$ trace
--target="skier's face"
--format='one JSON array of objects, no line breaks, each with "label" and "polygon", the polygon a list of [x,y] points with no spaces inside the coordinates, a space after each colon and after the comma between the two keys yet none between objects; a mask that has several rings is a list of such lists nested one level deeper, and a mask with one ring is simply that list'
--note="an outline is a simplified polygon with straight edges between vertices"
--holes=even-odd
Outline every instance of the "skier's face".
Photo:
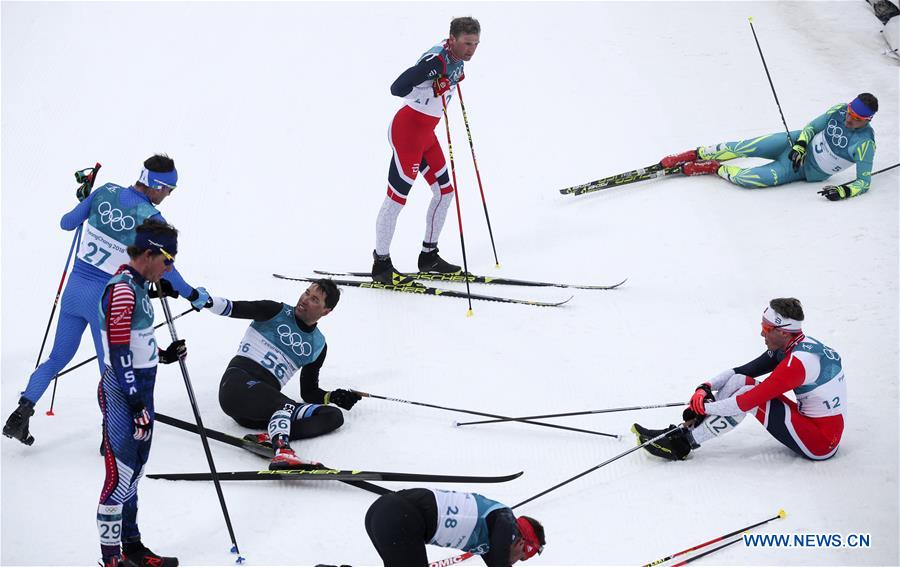
[{"label": "skier's face", "polygon": [[326,293],[316,284],[312,284],[300,297],[294,309],[295,316],[306,324],[310,326],[314,324],[322,317],[331,312],[331,308],[326,307]]},{"label": "skier's face", "polygon": [[479,44],[480,40],[479,34],[462,34],[458,37],[451,35],[448,41],[448,47],[452,55],[457,59],[468,61],[472,58]]},{"label": "skier's face", "polygon": [[510,565],[514,564],[519,561],[523,561],[526,560],[527,554],[525,551],[525,541],[521,538],[510,547],[510,555],[509,559]]},{"label": "skier's face", "polygon": [[163,200],[171,194],[172,190],[171,188],[161,188],[159,189],[151,189],[148,193],[148,197],[153,204],[157,205],[161,204]]},{"label": "skier's face", "polygon": [[771,351],[781,350],[788,345],[791,339],[791,335],[787,333],[763,319],[762,322],[762,326],[761,335],[764,339],[767,349]]},{"label": "skier's face", "polygon": [[862,128],[870,122],[868,120],[857,118],[852,117],[850,113],[847,113],[845,120],[845,126],[850,129],[857,129]]},{"label": "skier's face", "polygon": [[164,274],[171,271],[173,266],[169,259],[174,257],[163,254],[152,254],[149,250],[145,250],[143,253],[132,261],[132,265],[144,278],[153,283],[158,283]]}]

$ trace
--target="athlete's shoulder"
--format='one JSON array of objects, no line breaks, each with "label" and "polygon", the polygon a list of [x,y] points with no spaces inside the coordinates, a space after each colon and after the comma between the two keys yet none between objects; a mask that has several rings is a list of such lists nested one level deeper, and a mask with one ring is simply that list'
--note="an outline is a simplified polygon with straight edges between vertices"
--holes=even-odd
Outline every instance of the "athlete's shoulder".
[{"label": "athlete's shoulder", "polygon": [[841,103],[834,105],[828,109],[825,113],[826,115],[830,115],[841,111],[845,111],[848,105],[847,103]]}]

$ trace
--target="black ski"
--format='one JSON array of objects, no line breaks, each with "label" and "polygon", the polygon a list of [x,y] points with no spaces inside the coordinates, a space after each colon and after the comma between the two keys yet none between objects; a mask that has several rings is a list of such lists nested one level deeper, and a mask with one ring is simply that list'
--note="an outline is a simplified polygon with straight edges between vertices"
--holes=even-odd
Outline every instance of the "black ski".
[{"label": "black ski", "polygon": [[[503,297],[479,294],[468,294],[462,291],[450,290],[422,285],[417,283],[404,285],[387,285],[378,282],[334,279],[333,282],[337,285],[371,289],[379,289],[388,291],[458,298],[471,298],[477,300],[545,307],[556,307],[564,304],[571,300],[573,296],[559,302],[549,302],[509,298]],[[286,280],[312,282],[319,278],[303,277],[290,277],[278,274],[272,274],[277,278]]]},{"label": "black ski", "polygon": [[[203,428],[208,438],[243,449],[270,460],[273,456],[272,447],[249,439],[241,438],[211,429]],[[197,425],[156,412],[155,420],[182,430],[194,433],[198,433]],[[364,481],[365,479],[358,480],[342,480],[347,484],[381,495],[393,492],[392,490]]]},{"label": "black ski", "polygon": [[[360,480],[410,482],[465,483],[500,483],[513,480],[523,475],[522,471],[508,475],[486,476],[442,475],[396,472],[331,469],[270,470],[227,472],[218,472],[219,479],[223,481],[286,480],[332,480],[349,481]],[[146,475],[150,478],[169,480],[205,481],[212,480],[211,473],[166,473]]]},{"label": "black ski", "polygon": [[[425,272],[407,273],[402,275],[418,280],[458,283],[473,283],[518,286],[539,287],[554,287],[593,290],[609,290],[614,289],[624,284],[627,279],[612,285],[583,285],[535,281],[485,276],[470,274],[466,276],[461,273],[455,274],[448,274]],[[333,272],[321,270],[313,270],[316,274],[341,277],[371,277],[371,272]]]},{"label": "black ski", "polygon": [[560,194],[569,194],[580,195],[636,182],[648,180],[682,173],[681,165],[669,168],[665,168],[659,163],[653,165],[600,179],[583,184],[560,189]]}]

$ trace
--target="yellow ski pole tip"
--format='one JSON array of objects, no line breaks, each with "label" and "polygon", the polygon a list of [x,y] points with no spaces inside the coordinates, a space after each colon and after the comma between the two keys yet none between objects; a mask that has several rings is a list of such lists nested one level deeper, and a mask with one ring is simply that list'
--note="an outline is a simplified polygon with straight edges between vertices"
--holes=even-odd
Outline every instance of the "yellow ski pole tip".
[{"label": "yellow ski pole tip", "polygon": [[466,316],[468,317],[472,317],[474,314],[472,309],[469,309],[467,312]]},{"label": "yellow ski pole tip", "polygon": [[785,518],[786,516],[786,512],[782,509],[780,509],[778,515],[781,518]]},{"label": "yellow ski pole tip", "polygon": [[753,17],[751,16],[747,18],[749,19],[748,20],[751,22],[753,21]]},{"label": "yellow ski pole tip", "polygon": [[500,269],[501,267],[500,263],[498,261],[495,265],[496,270],[497,269]]}]

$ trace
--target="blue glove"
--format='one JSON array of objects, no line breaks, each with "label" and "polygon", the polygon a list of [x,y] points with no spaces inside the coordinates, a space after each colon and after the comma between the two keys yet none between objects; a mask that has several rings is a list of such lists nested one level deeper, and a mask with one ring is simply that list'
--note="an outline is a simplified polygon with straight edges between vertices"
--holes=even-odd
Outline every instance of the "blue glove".
[{"label": "blue glove", "polygon": [[204,308],[212,305],[211,296],[204,287],[198,287],[191,292],[187,299],[189,300],[194,310],[200,311]]}]

